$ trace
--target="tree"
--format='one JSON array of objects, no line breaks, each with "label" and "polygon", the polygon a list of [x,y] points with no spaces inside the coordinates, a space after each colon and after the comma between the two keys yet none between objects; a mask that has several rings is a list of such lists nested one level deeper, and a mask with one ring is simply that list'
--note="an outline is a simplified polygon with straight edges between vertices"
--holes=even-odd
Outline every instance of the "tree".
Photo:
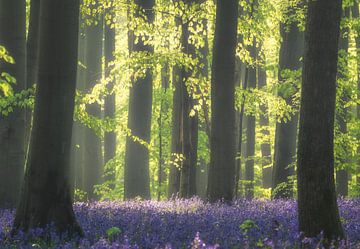
[{"label": "tree", "polygon": [[298,208],[299,230],[309,237],[315,237],[323,231],[326,239],[336,239],[343,236],[336,199],[334,177],[334,122],[336,91],[336,80],[341,8],[341,0],[320,0],[309,2],[305,33],[305,48],[303,68],[298,147]]},{"label": "tree", "polygon": [[180,170],[181,162],[179,162],[180,156],[182,154],[181,129],[180,121],[181,119],[181,96],[180,85],[177,80],[180,72],[180,68],[176,65],[173,70],[173,86],[174,90],[173,97],[172,120],[171,148],[171,160],[169,177],[168,190],[168,198],[174,197],[179,194],[180,188],[180,175],[181,177]]},{"label": "tree", "polygon": [[[269,122],[268,107],[267,103],[260,103],[260,115],[259,122],[263,139],[261,144],[262,164],[262,184],[263,188],[270,188],[272,185],[272,170],[271,163],[272,165],[271,151],[270,132],[268,128],[269,126]],[[267,80],[266,71],[264,67],[265,65],[265,58],[260,58],[262,57],[258,52],[258,58],[259,62],[263,62],[257,67],[258,87],[260,89],[267,87]],[[259,47],[262,48],[262,46]]]},{"label": "tree", "polygon": [[42,227],[53,223],[59,231],[81,234],[81,230],[76,221],[72,206],[70,183],[69,158],[73,117],[76,77],[79,4],[79,0],[41,0],[39,60],[38,80],[34,116],[34,122],[31,137],[30,149],[20,202],[16,214],[14,224],[14,232],[21,230],[28,231],[33,228]]},{"label": "tree", "polygon": [[[86,43],[85,63],[86,67],[85,82],[86,91],[91,92],[96,84],[101,80],[102,74],[102,59],[103,51],[102,53],[103,43],[103,18],[101,14],[88,18],[90,18],[91,23],[85,27]],[[102,145],[101,140],[97,133],[92,129],[86,127],[84,142],[85,147],[84,164],[84,170],[85,188],[89,199],[96,199],[98,198],[94,193],[94,185],[100,184],[103,171],[103,164]],[[95,102],[87,105],[86,110],[88,114],[97,118],[101,118],[101,108],[99,103],[96,100]],[[90,5],[90,9],[94,11],[99,7],[99,1],[96,1]]]},{"label": "tree", "polygon": [[212,100],[211,111],[211,149],[208,188],[208,197],[211,202],[217,201],[223,199],[230,202],[233,198],[235,178],[235,126],[234,90],[235,51],[237,40],[237,30],[238,2],[235,0],[218,0],[217,5],[214,44],[213,51],[211,91]]},{"label": "tree", "polygon": [[[107,16],[105,24],[105,39],[104,43],[105,57],[105,76],[110,80],[107,85],[108,95],[105,99],[105,118],[115,118],[115,91],[114,93],[115,77],[110,73],[113,68],[111,64],[115,59],[115,54],[114,56],[115,48],[115,30],[114,23],[115,19],[114,2],[112,2],[110,8],[108,9]],[[105,164],[115,157],[116,153],[116,135],[115,130],[111,132],[106,132],[104,139],[104,158]],[[115,180],[115,175],[111,172],[105,172],[108,176],[107,178],[111,180]]]},{"label": "tree", "polygon": [[[7,116],[0,115],[0,206],[8,204],[8,205],[15,206],[17,202],[24,170],[25,154],[25,114],[23,109],[17,107]],[[12,84],[12,88],[16,94],[25,88],[26,56],[26,23],[25,25],[26,17],[25,0],[12,0],[14,1],[0,0],[0,45],[4,46],[15,61],[14,65],[0,61],[0,72],[5,72],[16,78],[16,84]]]},{"label": "tree", "polygon": [[[146,68],[144,77],[135,79],[133,75],[129,99],[128,123],[128,127],[131,132],[131,135],[136,137],[147,143],[150,142],[151,121],[152,107],[152,73],[150,68]],[[146,199],[150,198],[149,160],[149,150],[144,144],[134,141],[133,137],[128,136],[126,141],[125,176],[125,198],[128,199],[134,198],[139,196]],[[151,24],[154,20],[154,14],[153,9],[155,2],[154,0],[135,0],[136,8],[134,15],[135,18],[144,18],[144,21]],[[146,36],[144,35],[135,36],[133,32],[128,32],[132,34],[129,37],[129,49],[130,53],[136,53],[140,52],[149,53],[153,53],[153,46],[146,43]],[[142,16],[141,11],[145,11]]]},{"label": "tree", "polygon": [[[340,36],[339,41],[339,57],[340,55],[338,66],[338,85],[343,86],[338,88],[338,90],[340,93],[340,107],[336,111],[336,119],[338,127],[338,130],[336,131],[337,135],[345,135],[348,133],[348,129],[347,125],[349,108],[345,107],[346,103],[349,99],[349,94],[344,84],[349,80],[348,75],[348,59],[349,39],[348,34],[350,29],[346,26],[341,28]],[[347,144],[343,142],[341,145],[343,153],[339,154],[337,160],[338,158],[339,165],[334,165],[340,168],[336,172],[336,178],[337,194],[344,197],[348,195],[348,183],[349,179],[348,174],[349,173],[347,169],[341,168],[346,163],[347,159],[346,160],[347,155],[346,151],[348,151]],[[342,14],[343,18],[345,19],[350,17],[350,8],[346,7]]]},{"label": "tree", "polygon": [[[297,131],[298,123],[298,111],[290,115],[289,119],[285,122],[277,122],[276,125],[275,138],[274,155],[273,176],[272,197],[276,199],[279,198],[291,198],[293,195],[293,185],[292,180],[288,179],[294,174],[294,166],[296,154]],[[281,85],[287,80],[294,81],[294,79],[291,79],[296,71],[301,69],[301,63],[300,59],[303,55],[303,45],[304,41],[303,32],[299,30],[299,25],[297,21],[292,21],[289,23],[283,21],[280,25],[280,31],[282,40],[280,48],[279,61],[279,68],[278,79]],[[296,85],[294,86],[288,86],[279,91],[278,95],[285,100],[288,105],[292,105],[294,90],[287,91],[292,88],[298,89]],[[289,7],[286,12],[291,14],[292,16],[294,11],[293,7]]]},{"label": "tree", "polygon": [[[358,95],[358,99],[360,99],[360,31],[358,28],[357,33],[356,39],[357,57],[357,77]],[[359,19],[359,2],[356,0],[352,9],[352,15],[354,19]],[[356,181],[357,185],[359,188],[360,190],[360,158],[358,158],[357,167],[357,174]],[[357,118],[360,119],[360,104],[358,104],[357,107]],[[358,155],[360,155],[360,147],[359,145],[357,152],[358,150]],[[360,137],[358,139],[360,142]]]},{"label": "tree", "polygon": [[[250,199],[254,197],[254,167],[255,145],[255,136],[256,128],[255,126],[256,118],[252,113],[246,116],[247,125],[246,134],[246,149],[245,172],[245,197]],[[257,83],[256,67],[253,65],[248,66],[247,82],[248,90],[252,90],[256,89]],[[250,56],[256,61],[256,41],[254,37],[252,46],[250,48]]]},{"label": "tree", "polygon": [[[85,128],[83,124],[81,124],[79,120],[75,120],[73,124],[72,137],[71,151],[70,156],[70,163],[72,171],[73,181],[74,187],[86,192],[85,185],[84,173],[85,164],[84,166],[85,154]],[[85,23],[82,14],[79,21],[78,48],[78,58],[77,77],[76,90],[83,94],[85,91],[85,86],[86,68],[84,67],[85,63],[86,44],[85,27]],[[79,3],[82,4],[82,1]]]},{"label": "tree", "polygon": [[[30,0],[30,13],[29,22],[28,35],[26,45],[26,88],[33,87],[37,80],[38,51],[39,37],[38,33],[39,33],[40,4],[40,0]],[[30,137],[32,117],[32,110],[29,108],[27,108],[25,114],[26,129],[25,132],[25,146],[26,153],[28,150],[29,143]]]}]

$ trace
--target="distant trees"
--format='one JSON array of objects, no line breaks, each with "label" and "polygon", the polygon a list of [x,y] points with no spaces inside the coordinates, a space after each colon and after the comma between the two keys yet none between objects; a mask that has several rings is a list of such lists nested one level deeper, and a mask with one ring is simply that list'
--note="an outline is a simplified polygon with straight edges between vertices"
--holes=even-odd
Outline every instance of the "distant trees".
[{"label": "distant trees", "polygon": [[[276,123],[274,154],[273,176],[272,185],[272,198],[289,198],[293,197],[293,182],[290,178],[294,175],[294,164],[296,161],[296,151],[298,119],[298,111],[290,115],[289,119],[285,121]],[[301,62],[300,60],[303,55],[303,45],[304,41],[303,32],[300,30],[298,21],[290,21],[290,23],[284,21],[280,24],[281,44],[279,54],[279,68],[278,77],[280,84],[284,85],[288,81],[292,82],[292,85],[280,88],[278,95],[285,100],[288,105],[294,105],[293,100],[294,91],[298,91],[295,77],[296,71],[301,69]],[[290,15],[294,15],[294,7],[288,7],[287,12]],[[290,92],[280,89],[292,89]]]},{"label": "distant trees", "polygon": [[222,1],[224,0],[217,0],[215,35],[214,39],[211,90],[212,104],[211,109],[212,113],[211,122],[211,140],[210,144],[211,148],[208,189],[208,199],[213,202],[222,199],[229,201],[233,200],[235,177],[235,135],[234,130],[235,122],[234,93],[235,87],[234,82],[235,60],[235,51],[237,40],[238,1],[234,0]]},{"label": "distant trees", "polygon": [[[0,206],[7,205],[15,206],[17,202],[24,170],[25,154],[25,113],[23,109],[16,107],[9,115],[5,116],[0,113]],[[15,61],[14,64],[11,64],[0,61],[0,73],[5,72],[9,74],[16,79],[16,84],[11,84],[15,94],[25,89],[26,83],[26,11],[25,0],[0,0],[0,45],[4,46]]]},{"label": "distant trees", "polygon": [[[96,84],[101,80],[102,76],[103,37],[103,14],[96,14],[95,16],[91,16],[90,19],[91,23],[86,25],[85,30],[86,39],[85,62],[86,69],[85,80],[87,94],[91,92]],[[103,162],[102,143],[98,134],[93,129],[85,128],[84,169],[85,188],[89,199],[96,199],[97,197],[94,193],[94,186],[101,183],[101,179],[103,171]],[[86,110],[89,114],[97,118],[101,118],[101,105],[95,100],[94,102],[87,105]],[[94,11],[98,8],[100,3],[96,0],[91,3],[89,7]]]},{"label": "distant trees", "polygon": [[[152,91],[153,87],[152,68],[145,68],[145,74],[138,78],[133,75],[129,98],[128,123],[128,127],[132,136],[128,136],[126,142],[125,169],[125,198],[128,199],[138,197],[138,196],[146,199],[150,198],[149,158],[149,150],[145,144],[138,141],[134,141],[134,137],[141,140],[146,143],[150,142],[152,104]],[[155,2],[154,0],[135,0],[136,6],[135,13],[129,14],[142,19],[147,23],[152,23],[154,20],[154,14],[153,9]],[[136,36],[130,29],[129,36],[129,49],[130,53],[145,53],[153,53],[153,47],[146,43],[147,36],[142,35]],[[144,11],[144,15],[141,15],[142,11]]]},{"label": "distant trees", "polygon": [[320,0],[309,2],[305,33],[305,49],[302,82],[302,92],[300,114],[300,122],[298,148],[298,196],[299,230],[304,232],[305,236],[314,237],[323,231],[325,238],[330,240],[343,236],[336,199],[334,176],[334,125],[336,90],[336,79],[341,9],[341,0]]},{"label": "distant trees", "polygon": [[[14,224],[14,232],[21,230],[28,231],[33,228],[42,227],[53,223],[59,231],[81,234],[81,230],[76,221],[72,206],[70,179],[69,158],[73,118],[75,87],[76,83],[77,49],[79,13],[79,0],[41,0],[41,7],[39,49],[39,64],[36,100],[30,150],[26,170],[20,202],[16,212]],[[12,23],[15,15],[12,15]],[[9,3],[15,1],[5,1]]]}]

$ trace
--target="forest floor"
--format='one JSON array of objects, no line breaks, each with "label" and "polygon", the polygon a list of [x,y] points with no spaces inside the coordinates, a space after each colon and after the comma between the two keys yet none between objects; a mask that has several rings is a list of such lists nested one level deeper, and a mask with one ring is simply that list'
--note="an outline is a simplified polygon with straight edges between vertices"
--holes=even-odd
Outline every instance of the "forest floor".
[{"label": "forest floor", "polygon": [[[74,207],[77,218],[85,233],[85,237],[77,242],[62,242],[57,238],[52,238],[50,244],[22,235],[18,238],[10,241],[7,236],[11,226],[14,214],[13,210],[0,210],[0,248],[94,248],[98,249],[135,248],[260,248],[322,248],[318,245],[322,235],[315,239],[304,238],[297,230],[297,209],[295,201],[243,200],[238,200],[231,206],[221,204],[209,205],[197,199],[177,200],[162,202],[148,201],[76,203]],[[340,199],[339,204],[343,226],[346,233],[348,248],[360,248],[360,199]],[[40,229],[33,234],[41,234]]]}]

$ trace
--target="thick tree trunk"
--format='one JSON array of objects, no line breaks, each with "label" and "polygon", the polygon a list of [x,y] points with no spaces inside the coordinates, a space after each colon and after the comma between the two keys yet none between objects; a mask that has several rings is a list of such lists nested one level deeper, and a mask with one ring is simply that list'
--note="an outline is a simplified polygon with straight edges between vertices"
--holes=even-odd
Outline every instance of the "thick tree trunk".
[{"label": "thick tree trunk", "polygon": [[[26,88],[29,88],[33,87],[37,80],[38,56],[39,31],[40,5],[40,0],[30,0],[30,12],[28,33],[26,45]],[[26,124],[25,137],[25,150],[27,155],[29,145],[31,129],[32,119],[32,114],[33,112],[30,107],[25,110],[25,120]]]},{"label": "thick tree trunk", "polygon": [[[115,103],[115,94],[114,90],[115,80],[115,76],[110,74],[113,66],[109,64],[115,60],[114,51],[115,53],[115,34],[115,28],[110,26],[115,22],[115,15],[114,6],[112,6],[108,11],[111,17],[111,23],[105,22],[105,39],[104,43],[105,61],[105,77],[111,79],[107,86],[109,94],[105,99],[105,108],[104,113],[105,118],[109,118],[114,119],[116,110]],[[106,132],[104,138],[104,160],[105,164],[115,157],[116,153],[116,131]],[[111,181],[115,181],[115,176],[114,171],[107,171],[106,174],[106,179]]]},{"label": "thick tree trunk", "polygon": [[[270,136],[269,127],[268,104],[260,104],[260,116],[259,123],[261,128],[261,132],[263,136],[263,141],[261,145],[262,163],[262,184],[263,188],[270,188],[272,185],[272,170],[271,163],[272,165],[271,152]],[[257,68],[258,72],[257,71],[258,79],[258,88],[260,89],[266,87],[267,83],[266,71],[264,67],[265,67],[265,60],[260,58],[261,61],[263,61],[263,65],[262,65]]]},{"label": "thick tree trunk", "polygon": [[[7,116],[0,115],[0,206],[7,205],[15,206],[17,202],[24,170],[25,154],[25,113],[23,109],[18,108],[14,108],[14,111]],[[15,61],[15,64],[0,62],[0,73],[5,72],[16,78],[16,84],[11,84],[15,93],[19,92],[25,88],[26,82],[25,72],[26,70],[25,60],[26,42],[26,26],[25,22],[26,18],[25,0],[9,0],[7,1],[0,1],[0,45],[4,46]]]},{"label": "thick tree trunk", "polygon": [[[289,179],[294,173],[294,166],[296,154],[297,131],[298,121],[298,114],[297,112],[289,117],[291,118],[285,122],[278,122],[276,125],[275,137],[274,158],[272,186],[272,197],[276,199],[279,198],[289,198],[293,197],[293,181]],[[286,80],[286,79],[283,75],[284,70],[288,70],[295,71],[301,69],[301,63],[300,59],[303,55],[303,45],[304,41],[303,32],[299,31],[298,23],[290,23],[288,27],[283,22],[280,26],[282,41],[280,49],[279,68],[278,78],[280,82]],[[279,96],[285,99],[285,100],[288,105],[292,105],[292,100],[293,96],[288,96],[281,92],[279,92]]]},{"label": "thick tree trunk", "polygon": [[212,85],[211,94],[212,98],[211,137],[211,150],[208,187],[208,197],[211,203],[222,199],[229,202],[233,199],[235,178],[235,124],[234,91],[235,52],[237,40],[238,1],[234,0],[222,1],[224,0],[218,0],[217,5],[214,44],[213,53],[212,76]]},{"label": "thick tree trunk", "polygon": [[[346,68],[338,68],[338,79],[344,81],[344,82],[349,80],[347,75],[348,71],[348,64],[349,34],[349,30],[346,26],[341,31],[339,43],[339,55],[346,64],[342,64]],[[338,132],[342,135],[346,134],[348,131],[347,125],[348,113],[348,108],[344,106],[348,100],[347,92],[342,91],[341,104],[340,110],[337,111],[336,116],[336,120],[338,124],[339,128]],[[348,169],[338,169],[336,172],[336,178],[337,194],[344,197],[348,195]],[[334,165],[340,168],[346,163],[347,159],[345,158],[338,158],[339,165]],[[348,6],[343,12],[343,18],[350,18],[350,9]],[[346,148],[346,144],[342,144],[344,153],[349,150]],[[346,157],[346,153],[342,155]]]},{"label": "thick tree trunk", "polygon": [[343,236],[336,199],[334,176],[334,125],[336,90],[336,79],[341,8],[341,0],[317,0],[319,1],[309,1],[305,35],[305,51],[303,69],[301,106],[300,111],[300,123],[298,149],[298,196],[299,230],[303,232],[305,236],[312,237],[316,236],[323,231],[326,239],[336,239]]},{"label": "thick tree trunk", "polygon": [[[246,134],[246,148],[245,171],[245,197],[249,199],[254,198],[254,167],[255,145],[255,134],[256,130],[255,125],[256,119],[254,115],[247,115],[246,118],[247,125]],[[256,66],[252,66],[248,68],[248,73],[247,84],[249,90],[254,90],[257,85]],[[256,59],[256,43],[255,38],[252,46],[250,49],[250,56],[254,59]]]},{"label": "thick tree trunk", "polygon": [[39,69],[34,118],[31,140],[30,151],[20,203],[16,212],[14,224],[14,232],[21,230],[28,231],[33,228],[42,227],[53,223],[60,232],[67,232],[81,234],[81,230],[76,221],[72,206],[70,183],[70,177],[69,158],[73,117],[75,88],[76,80],[79,4],[79,0],[41,0]]},{"label": "thick tree trunk", "polygon": [[[102,65],[103,31],[102,16],[97,15],[96,20],[97,22],[85,27],[86,43],[86,51],[85,55],[86,59],[86,73],[85,78],[86,90],[88,93],[92,91],[93,87],[101,80],[102,74]],[[102,145],[100,137],[96,134],[94,130],[89,128],[85,128],[84,149],[84,170],[85,188],[89,199],[96,199],[99,197],[94,194],[94,185],[100,184],[103,171],[103,162]],[[96,102],[87,105],[86,110],[88,114],[101,119],[101,106]],[[97,2],[91,7],[95,10],[98,6],[99,2]]]},{"label": "thick tree trunk", "polygon": [[[152,103],[152,84],[153,82],[151,69],[149,67],[146,71],[144,78],[135,79],[130,90],[128,120],[128,127],[131,131],[132,135],[148,143],[150,142]],[[138,142],[133,140],[131,137],[127,137],[126,144],[125,173],[125,199],[129,199],[139,197],[146,199],[150,199],[149,157],[149,152],[148,148]],[[139,36],[137,40],[135,37],[129,37],[130,46],[129,48],[130,52],[144,52],[153,53],[153,46],[145,44],[146,37]],[[136,12],[140,11],[140,9],[144,10],[146,22],[151,23],[154,21],[154,15],[153,8],[155,3],[154,0],[136,0],[137,8],[140,8]],[[139,17],[141,13],[134,13],[134,17]]]}]

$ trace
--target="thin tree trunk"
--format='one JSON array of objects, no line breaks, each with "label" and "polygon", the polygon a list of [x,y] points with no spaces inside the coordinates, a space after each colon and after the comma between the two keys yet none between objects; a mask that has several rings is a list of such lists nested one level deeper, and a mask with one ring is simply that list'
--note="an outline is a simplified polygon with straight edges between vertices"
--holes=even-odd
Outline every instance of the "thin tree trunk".
[{"label": "thin tree trunk", "polygon": [[[23,109],[15,108],[7,117],[0,114],[0,207],[7,204],[13,206],[17,204],[22,179],[24,170],[25,154],[25,113]],[[26,57],[25,53],[26,49],[26,25],[25,23],[26,19],[25,0],[12,0],[10,1],[0,1],[0,44],[6,48],[9,53],[15,60],[15,65],[0,61],[0,73],[5,72],[16,78],[16,84],[11,85],[15,93],[19,92],[25,88],[26,74]]]},{"label": "thin tree trunk", "polygon": [[[357,83],[358,95],[358,99],[360,99],[360,29],[357,30],[357,35],[355,41],[356,41],[357,61]],[[352,14],[354,19],[359,19],[359,2],[356,0],[352,9]],[[358,158],[357,167],[357,172],[356,183],[359,190],[360,188],[360,157]],[[360,104],[358,104],[357,107],[357,118],[360,119]],[[358,151],[358,155],[360,155],[360,145],[357,150]],[[360,141],[360,137],[358,137],[358,141]]]},{"label": "thin tree trunk", "polygon": [[[115,53],[115,46],[116,38],[115,40],[116,32],[115,27],[112,27],[116,21],[114,6],[113,7],[114,3],[110,3],[113,5],[108,9],[108,13],[111,17],[110,22],[111,23],[105,22],[105,38],[104,42],[105,64],[105,77],[111,80],[110,81],[107,86],[108,94],[105,99],[105,107],[104,114],[105,118],[109,118],[114,119],[116,110],[115,101],[116,96],[114,91],[115,81],[116,80],[114,75],[111,75],[111,71],[113,68],[113,66],[109,64],[115,60],[114,51]],[[106,132],[104,138],[104,162],[105,164],[115,157],[116,153],[116,131]],[[105,172],[106,180],[115,181],[115,174],[114,169],[111,169],[107,172]]]},{"label": "thin tree trunk", "polygon": [[[78,121],[74,121],[73,125],[70,158],[70,162],[73,178],[73,184],[75,188],[86,192],[85,186],[84,171],[84,159],[85,148],[84,139],[85,127]],[[85,25],[83,17],[79,21],[78,48],[78,56],[77,77],[76,89],[82,93],[85,91],[85,82],[86,70],[84,67],[85,63],[86,41],[84,25]]]},{"label": "thin tree trunk", "polygon": [[208,197],[211,202],[215,202],[219,200],[232,201],[234,192],[235,176],[235,110],[234,106],[235,98],[234,94],[235,53],[237,41],[237,30],[238,2],[235,0],[227,0],[229,1],[218,0],[217,5],[214,43],[213,52],[212,75],[212,85],[211,94],[212,98],[211,137],[211,143],[210,141],[211,150],[208,187]]},{"label": "thin tree trunk", "polygon": [[[160,108],[158,120],[159,131],[158,135],[159,143],[159,151],[158,172],[158,201],[160,201],[162,192],[162,184],[165,180],[166,176],[164,165],[165,164],[164,160],[163,145],[163,114],[164,110],[167,111],[165,107],[165,101],[162,96],[162,98],[160,102]],[[170,79],[169,78],[169,66],[167,62],[162,68],[161,71],[161,84],[163,93],[166,95],[167,91],[168,91]]]},{"label": "thin tree trunk", "polygon": [[[131,131],[132,135],[148,143],[150,142],[152,103],[152,86],[153,82],[151,69],[149,67],[146,71],[144,78],[137,79],[133,79],[133,83],[130,92],[128,118],[128,127]],[[150,199],[150,188],[149,165],[149,152],[148,148],[136,141],[133,141],[133,138],[127,137],[126,143],[125,174],[125,199],[129,199],[139,197],[146,199]],[[154,14],[153,9],[155,2],[154,0],[139,0],[135,1],[139,9],[135,11],[134,16],[140,18],[140,9],[144,10],[145,18],[146,22],[151,23],[154,21]],[[153,53],[153,46],[145,44],[146,37],[140,35],[137,40],[135,37],[129,37],[130,46],[129,48],[130,52],[144,52]]]},{"label": "thin tree trunk", "polygon": [[334,124],[336,93],[336,80],[341,9],[341,0],[319,0],[309,2],[305,33],[305,51],[303,68],[302,89],[298,149],[298,209],[299,229],[308,237],[315,237],[323,231],[326,239],[330,240],[344,237],[340,219],[336,198],[334,176]]},{"label": "thin tree trunk", "polygon": [[[88,93],[92,91],[93,87],[101,80],[102,74],[102,65],[103,31],[102,16],[99,15],[95,17],[97,22],[85,27],[86,43],[86,74],[85,78],[86,90]],[[84,170],[85,188],[89,199],[96,199],[99,197],[94,194],[94,185],[100,184],[103,171],[103,163],[102,144],[100,138],[93,129],[85,128],[85,135],[84,142],[85,146],[84,151]],[[101,106],[96,102],[87,105],[86,110],[88,114],[101,119]],[[94,5],[89,7],[96,9],[100,3],[97,0]]]},{"label": "thin tree trunk", "polygon": [[[191,89],[188,82],[189,77],[193,76],[193,71],[184,67],[182,69],[181,87],[182,89],[182,137],[183,145],[182,153],[184,156],[184,161],[182,162],[180,182],[180,197],[187,198],[196,195],[196,176],[197,154],[198,130],[198,115],[197,110],[193,117],[189,114],[196,104],[196,102],[193,98],[193,93],[188,89]],[[183,53],[195,59],[196,55],[196,49],[194,45],[190,43],[189,38],[192,34],[189,30],[189,22],[181,24],[182,30],[181,44]]]},{"label": "thin tree trunk", "polygon": [[[348,36],[349,30],[347,27],[344,27],[340,34],[339,43],[339,51],[343,52],[339,54],[345,62],[344,64],[345,68],[338,68],[338,80],[346,81],[350,79],[348,79],[348,58],[349,40]],[[345,135],[348,131],[347,125],[348,113],[348,108],[344,106],[348,100],[347,92],[342,92],[341,100],[341,105],[340,109],[336,113],[336,120],[339,126],[339,131],[340,135]],[[342,196],[344,197],[348,195],[348,169],[338,169],[336,172],[336,180],[337,192],[338,196]],[[350,9],[348,6],[343,12],[343,18],[350,18]],[[340,163],[340,165],[335,165],[338,167],[343,167],[347,160],[346,158],[338,158]],[[349,151],[345,144],[342,144],[344,152]],[[346,153],[341,155],[342,156],[346,157]]]},{"label": "thin tree trunk", "polygon": [[[237,155],[239,158],[237,161],[236,166],[235,187],[235,197],[237,198],[242,196],[243,194],[242,192],[243,188],[241,180],[242,182],[242,161],[241,159],[244,154],[243,137],[244,125],[245,127],[244,117],[245,105],[246,97],[244,94],[242,97],[239,115],[238,135],[238,139],[237,144],[238,142],[237,151]],[[247,90],[248,86],[248,78],[249,68],[244,64],[243,66],[245,69],[244,77],[242,87],[243,91]]]},{"label": "thin tree trunk", "polygon": [[[246,148],[245,171],[245,197],[249,199],[254,198],[254,167],[255,145],[255,129],[256,131],[255,125],[256,119],[254,115],[247,115],[246,118],[247,125],[246,134]],[[256,89],[257,83],[256,70],[256,66],[249,67],[247,83],[249,91]],[[256,59],[256,43],[255,38],[252,46],[250,49],[250,54],[251,58]]]},{"label": "thin tree trunk", "polygon": [[[276,199],[279,198],[289,198],[293,197],[293,182],[290,178],[294,173],[294,166],[296,154],[297,131],[298,121],[298,112],[292,114],[287,122],[278,122],[276,125],[275,137],[274,158],[272,185],[272,197]],[[299,30],[298,23],[294,22],[288,25],[281,23],[280,28],[282,40],[281,47],[280,46],[279,71],[278,75],[279,83],[287,79],[283,76],[284,70],[295,71],[301,69],[301,63],[300,59],[303,55],[303,46],[304,40],[303,33]],[[279,91],[279,96],[285,99],[285,100],[288,105],[292,105],[293,96],[289,96]]]},{"label": "thin tree trunk", "polygon": [[15,217],[13,234],[20,230],[27,232],[32,228],[43,227],[52,223],[59,231],[77,235],[82,234],[81,229],[76,221],[72,206],[70,176],[69,160],[76,79],[78,30],[79,14],[79,0],[41,0],[39,60],[39,69],[34,118],[34,124],[32,129],[30,150],[20,202]]},{"label": "thin tree trunk", "polygon": [[[270,134],[269,129],[268,104],[260,104],[260,117],[259,122],[264,141],[261,145],[262,163],[262,184],[263,188],[270,188],[272,185],[272,168],[271,166],[272,162],[271,155]],[[263,63],[257,68],[258,82],[258,88],[260,89],[265,88],[267,84],[267,80],[265,66],[265,59],[259,58]]]},{"label": "thin tree trunk", "polygon": [[179,79],[181,78],[181,71],[177,65],[173,69],[173,86],[174,90],[173,97],[172,120],[171,150],[171,160],[169,177],[168,190],[168,198],[176,197],[178,195],[180,188],[180,170],[181,162],[178,161],[179,157],[182,153],[181,128],[181,123],[180,125],[181,117],[181,106],[182,96],[181,92]]}]

